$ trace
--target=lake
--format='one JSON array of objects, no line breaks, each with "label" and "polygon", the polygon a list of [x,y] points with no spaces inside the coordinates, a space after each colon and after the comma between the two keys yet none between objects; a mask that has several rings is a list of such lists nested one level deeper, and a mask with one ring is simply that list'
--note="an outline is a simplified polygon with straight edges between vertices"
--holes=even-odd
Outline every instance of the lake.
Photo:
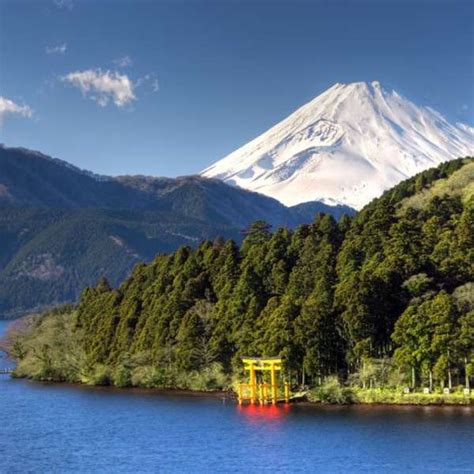
[{"label": "lake", "polygon": [[[239,407],[223,397],[162,394],[141,390],[131,390],[35,383],[0,375],[1,426],[0,431],[0,469],[1,473],[132,472],[332,472],[356,473],[405,472],[474,472],[474,409],[470,407],[330,407],[299,405],[271,407]],[[0,321],[0,333],[5,329],[7,323]]]}]

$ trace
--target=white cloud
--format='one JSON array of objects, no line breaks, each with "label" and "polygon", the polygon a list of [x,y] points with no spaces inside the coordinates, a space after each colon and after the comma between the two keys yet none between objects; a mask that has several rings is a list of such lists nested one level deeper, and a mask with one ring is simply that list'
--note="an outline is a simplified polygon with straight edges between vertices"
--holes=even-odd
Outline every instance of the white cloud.
[{"label": "white cloud", "polygon": [[74,4],[73,0],[53,0],[54,5],[58,8],[60,9],[64,9],[71,10],[73,9]]},{"label": "white cloud", "polygon": [[132,65],[132,60],[130,56],[126,55],[126,56],[119,58],[113,61],[113,63],[122,68],[127,67]]},{"label": "white cloud", "polygon": [[99,106],[104,107],[111,101],[118,107],[122,107],[137,99],[134,93],[134,85],[127,75],[111,71],[103,71],[100,69],[89,69],[91,70],[79,71],[70,73],[60,79],[67,82],[80,89],[84,96],[94,100]]},{"label": "white cloud", "polygon": [[0,96],[0,129],[2,126],[6,115],[19,115],[24,117],[31,118],[33,114],[33,110],[29,106],[25,105],[19,105],[11,100],[4,97]]},{"label": "white cloud", "polygon": [[68,46],[67,43],[65,43],[55,46],[47,47],[45,48],[45,52],[48,54],[57,54],[64,55],[66,51]]},{"label": "white cloud", "polygon": [[160,90],[159,82],[157,78],[156,79],[155,74],[150,73],[137,79],[135,85],[137,88],[143,86],[141,85],[149,84],[149,87],[150,85],[152,91],[156,93]]}]

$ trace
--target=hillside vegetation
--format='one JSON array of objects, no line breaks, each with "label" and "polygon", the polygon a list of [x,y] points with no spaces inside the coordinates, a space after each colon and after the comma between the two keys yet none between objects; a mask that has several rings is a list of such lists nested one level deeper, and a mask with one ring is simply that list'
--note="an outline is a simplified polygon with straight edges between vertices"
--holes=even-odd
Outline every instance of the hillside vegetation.
[{"label": "hillside vegetation", "polygon": [[281,225],[292,227],[312,220],[316,211],[321,210],[334,213],[336,217],[353,210],[344,206],[332,207],[319,203],[312,203],[311,207],[293,209],[285,207],[276,200],[227,185],[217,180],[192,176],[173,179],[141,176],[125,176],[118,178],[94,175],[63,162],[29,150],[0,146],[0,317],[21,315],[26,312],[66,302],[76,301],[83,288],[95,284],[99,276],[106,276],[113,286],[119,285],[137,262],[150,260],[158,253],[175,251],[180,245],[196,245],[204,239],[211,239],[219,235],[240,241],[242,229],[255,220],[264,219],[276,226]]},{"label": "hillside vegetation", "polygon": [[342,382],[361,389],[381,390],[409,385],[439,390],[443,387],[469,386],[474,373],[474,198],[463,191],[472,187],[472,157],[449,162],[410,178],[370,203],[354,218],[343,217],[338,223],[330,215],[319,214],[313,223],[295,229],[280,228],[272,232],[262,220],[251,225],[240,248],[231,240],[204,241],[195,249],[185,245],[172,254],[159,255],[150,263],[136,265],[131,276],[119,288],[111,288],[106,280],[84,291],[77,307],[44,315],[25,330],[11,336],[10,344],[19,362],[17,375],[43,379],[160,387],[213,388],[226,386],[241,375],[241,355],[282,356],[286,361],[286,374],[294,386],[307,385],[315,387],[314,397],[320,399],[343,396]]}]

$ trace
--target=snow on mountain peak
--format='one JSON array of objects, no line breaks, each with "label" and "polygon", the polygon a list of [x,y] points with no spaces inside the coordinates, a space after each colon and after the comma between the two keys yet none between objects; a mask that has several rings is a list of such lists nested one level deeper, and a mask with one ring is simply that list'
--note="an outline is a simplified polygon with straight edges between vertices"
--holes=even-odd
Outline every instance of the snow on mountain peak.
[{"label": "snow on mountain peak", "polygon": [[463,124],[451,124],[438,112],[428,107],[420,107],[394,91],[384,87],[377,81],[343,84],[338,82],[263,134],[203,171],[201,175],[222,179],[226,182],[271,196],[288,205],[317,200],[330,204],[344,204],[359,209],[372,199],[402,180],[443,161],[474,153],[474,128]]}]

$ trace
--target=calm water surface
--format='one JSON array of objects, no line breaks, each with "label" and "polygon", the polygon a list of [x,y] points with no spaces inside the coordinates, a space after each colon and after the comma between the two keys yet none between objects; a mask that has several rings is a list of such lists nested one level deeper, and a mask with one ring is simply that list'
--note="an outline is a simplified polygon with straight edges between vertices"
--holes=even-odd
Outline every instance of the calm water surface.
[{"label": "calm water surface", "polygon": [[[41,384],[0,376],[0,469],[1,473],[132,472],[336,472],[347,473],[370,472],[474,472],[474,410],[469,407],[449,408],[319,407],[297,406],[270,408],[237,407],[234,403],[213,397],[159,395],[144,391]],[[6,324],[0,321],[0,333]]]}]

